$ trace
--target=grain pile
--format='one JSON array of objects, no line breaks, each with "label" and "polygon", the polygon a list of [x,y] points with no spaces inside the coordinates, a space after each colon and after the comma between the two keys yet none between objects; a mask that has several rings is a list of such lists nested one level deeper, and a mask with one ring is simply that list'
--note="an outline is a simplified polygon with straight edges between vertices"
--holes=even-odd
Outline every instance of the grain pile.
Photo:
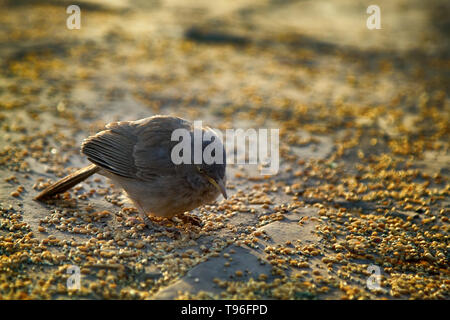
[{"label": "grain pile", "polygon": [[[0,54],[0,299],[64,299],[79,298],[102,299],[151,299],[156,297],[210,299],[232,298],[245,299],[269,298],[282,299],[449,299],[449,146],[448,52],[439,30],[429,26],[409,50],[386,49],[384,45],[370,49],[324,41],[288,28],[272,30],[262,11],[249,9],[246,17],[237,11],[225,13],[220,21],[210,20],[207,7],[204,14],[179,3],[180,12],[162,6],[149,10],[98,7],[84,12],[86,19],[81,31],[66,31],[64,9],[52,4],[15,7],[7,0],[8,14],[1,13],[0,41],[7,47]],[[30,200],[51,182],[88,163],[79,154],[80,141],[113,120],[139,118],[158,113],[171,113],[194,120],[200,119],[217,128],[280,128],[280,172],[274,176],[260,176],[245,166],[229,166],[229,198],[190,212],[204,221],[201,227],[154,218],[155,228],[147,230],[119,189],[97,176],[43,205]],[[79,266],[82,278],[80,290],[67,290],[68,266]],[[369,290],[366,285],[370,264],[381,268],[380,290]],[[208,278],[197,271],[206,267],[217,271]],[[296,4],[288,2],[295,13]]]}]

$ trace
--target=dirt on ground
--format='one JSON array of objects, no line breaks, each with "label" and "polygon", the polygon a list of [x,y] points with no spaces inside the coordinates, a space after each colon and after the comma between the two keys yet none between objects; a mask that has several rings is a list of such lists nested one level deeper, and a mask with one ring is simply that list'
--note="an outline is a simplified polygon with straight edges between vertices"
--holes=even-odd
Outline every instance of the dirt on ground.
[{"label": "dirt on ground", "polygon": [[[449,178],[450,172],[449,131],[449,3],[445,1],[376,1],[381,11],[381,29],[369,30],[366,25],[368,1],[342,0],[338,1],[242,0],[213,1],[157,0],[76,1],[81,10],[81,29],[69,30],[66,25],[68,1],[1,0],[0,17],[0,299],[449,299]],[[231,164],[227,166],[228,197],[189,212],[203,221],[203,227],[152,217],[155,228],[146,228],[137,218],[137,210],[128,202],[122,190],[98,174],[73,189],[45,203],[33,201],[33,197],[52,182],[89,163],[80,153],[80,143],[112,121],[139,119],[157,114],[175,115],[220,129],[279,128],[280,169],[276,175],[261,175],[257,167]],[[80,288],[69,285],[73,278],[72,269],[80,272]]]}]

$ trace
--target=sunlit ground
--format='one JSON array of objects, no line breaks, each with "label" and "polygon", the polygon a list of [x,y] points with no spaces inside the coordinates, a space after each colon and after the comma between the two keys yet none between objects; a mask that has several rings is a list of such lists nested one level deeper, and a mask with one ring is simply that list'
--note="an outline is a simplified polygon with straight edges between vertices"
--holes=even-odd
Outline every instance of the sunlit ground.
[{"label": "sunlit ground", "polygon": [[[228,298],[251,299],[449,299],[449,116],[449,4],[444,1],[375,1],[381,9],[381,29],[369,30],[366,25],[368,1],[247,1],[76,1],[81,9],[81,30],[66,29],[68,1],[32,1],[13,0],[0,2],[0,299],[141,299]],[[200,119],[214,128],[280,128],[280,171],[274,176],[262,176],[247,166],[230,165],[227,169],[229,198],[193,211],[205,224],[201,227],[153,219],[159,225],[176,228],[179,232],[150,230],[126,218],[137,214],[121,192],[102,177],[95,177],[44,205],[31,199],[51,182],[89,162],[78,152],[81,141],[114,120],[133,120],[156,114],[172,114],[192,120]],[[67,288],[68,266],[77,266],[81,272],[80,289]],[[378,270],[381,277],[371,276],[371,270]]]}]

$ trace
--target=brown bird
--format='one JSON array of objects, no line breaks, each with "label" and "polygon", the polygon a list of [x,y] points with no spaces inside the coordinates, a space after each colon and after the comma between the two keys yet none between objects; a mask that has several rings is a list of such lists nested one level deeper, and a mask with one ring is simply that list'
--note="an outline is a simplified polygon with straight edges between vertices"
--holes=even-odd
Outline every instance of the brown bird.
[{"label": "brown bird", "polygon": [[[34,200],[43,200],[55,195],[66,191],[95,173],[103,175],[109,178],[116,184],[122,187],[139,211],[141,217],[148,226],[151,222],[147,215],[151,215],[170,218],[177,215],[185,222],[193,219],[182,214],[215,200],[220,193],[226,198],[226,156],[222,143],[223,153],[223,160],[218,163],[207,164],[203,161],[199,164],[194,164],[194,160],[186,164],[175,164],[171,157],[172,148],[180,141],[171,141],[172,132],[177,129],[186,129],[194,138],[194,127],[191,122],[178,117],[166,116],[155,116],[139,120],[109,123],[104,130],[84,140],[81,147],[81,151],[93,164],[79,170],[65,177],[42,191]],[[209,130],[215,138],[208,141],[202,140],[202,151],[217,138],[221,142],[217,135],[209,128],[201,128],[203,133]],[[195,140],[191,138],[193,150]],[[195,152],[191,152],[193,158]]]}]

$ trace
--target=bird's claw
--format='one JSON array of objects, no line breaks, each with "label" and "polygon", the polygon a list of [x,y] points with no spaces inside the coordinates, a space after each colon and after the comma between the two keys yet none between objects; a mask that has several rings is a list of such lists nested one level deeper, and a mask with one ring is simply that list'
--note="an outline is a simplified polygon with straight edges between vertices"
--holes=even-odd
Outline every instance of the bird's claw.
[{"label": "bird's claw", "polygon": [[178,217],[185,223],[192,223],[190,224],[200,227],[204,226],[203,225],[203,223],[201,219],[197,217],[189,215],[183,214]]},{"label": "bird's claw", "polygon": [[180,233],[178,229],[170,227],[166,227],[156,224],[146,215],[142,215],[141,217],[143,221],[147,228],[151,230],[155,230],[163,233],[165,232],[169,232],[174,233],[175,237],[177,237],[177,239],[180,235]]}]

